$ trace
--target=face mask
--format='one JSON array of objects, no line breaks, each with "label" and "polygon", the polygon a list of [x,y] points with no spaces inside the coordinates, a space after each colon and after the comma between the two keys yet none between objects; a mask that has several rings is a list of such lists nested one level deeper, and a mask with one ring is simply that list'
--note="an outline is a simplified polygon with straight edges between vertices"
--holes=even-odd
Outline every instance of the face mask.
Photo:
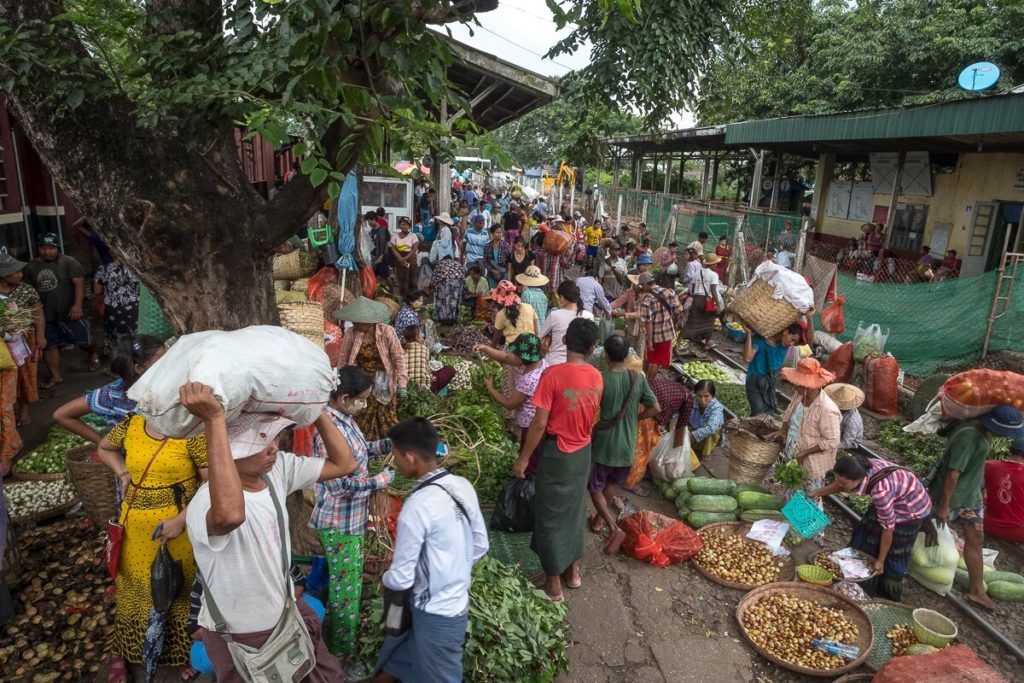
[{"label": "face mask", "polygon": [[344,411],[350,415],[356,415],[362,412],[366,408],[367,404],[367,399],[355,399],[350,402],[349,408]]}]

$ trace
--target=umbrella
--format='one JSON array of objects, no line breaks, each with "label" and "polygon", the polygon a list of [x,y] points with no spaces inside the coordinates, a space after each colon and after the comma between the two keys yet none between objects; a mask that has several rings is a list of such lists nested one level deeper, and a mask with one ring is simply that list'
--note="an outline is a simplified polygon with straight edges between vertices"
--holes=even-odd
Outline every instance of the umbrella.
[{"label": "umbrella", "polygon": [[[147,683],[152,683],[155,677],[158,663],[164,644],[167,613],[174,600],[181,592],[184,585],[184,577],[181,561],[173,559],[163,541],[151,566],[151,595],[153,603],[150,612],[142,649],[143,666]],[[162,523],[154,530],[152,537],[154,541],[162,528]]]},{"label": "umbrella", "polygon": [[348,174],[341,190],[337,204],[338,244],[340,256],[335,265],[342,271],[341,283],[342,297],[344,301],[345,283],[346,275],[349,270],[358,270],[352,254],[356,249],[355,234],[355,228],[359,214],[358,176],[353,168]]},{"label": "umbrella", "polygon": [[[402,161],[394,164],[394,169],[403,175],[411,175],[417,167],[414,163],[406,161]],[[419,170],[422,175],[430,175],[430,169],[423,165],[419,165]]]}]

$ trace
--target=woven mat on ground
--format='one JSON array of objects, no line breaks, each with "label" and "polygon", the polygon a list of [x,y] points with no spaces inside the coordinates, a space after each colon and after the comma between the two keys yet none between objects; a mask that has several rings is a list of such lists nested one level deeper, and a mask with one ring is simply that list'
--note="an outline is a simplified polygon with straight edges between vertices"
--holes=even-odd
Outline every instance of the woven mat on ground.
[{"label": "woven mat on ground", "polygon": [[871,621],[874,631],[874,645],[864,664],[876,671],[892,658],[892,642],[885,636],[893,627],[899,624],[913,624],[912,610],[899,604],[885,600],[873,600],[861,605]]},{"label": "woven mat on ground", "polygon": [[520,533],[510,533],[492,530],[488,530],[490,546],[489,555],[507,565],[519,565],[523,575],[529,578],[541,573],[542,570],[538,556],[530,548],[530,542],[532,534],[528,532]]}]

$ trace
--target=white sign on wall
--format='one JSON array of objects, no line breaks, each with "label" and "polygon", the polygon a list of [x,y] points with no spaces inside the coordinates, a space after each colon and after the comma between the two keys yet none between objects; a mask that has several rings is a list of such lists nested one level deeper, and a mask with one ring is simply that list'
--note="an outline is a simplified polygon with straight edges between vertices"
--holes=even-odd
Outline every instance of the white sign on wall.
[{"label": "white sign on wall", "polygon": [[847,218],[851,220],[866,222],[872,219],[874,207],[874,192],[873,183],[869,181],[860,181],[853,185],[849,211]]},{"label": "white sign on wall", "polygon": [[830,217],[837,218],[846,219],[849,213],[852,193],[852,182],[847,180],[834,180],[829,184],[828,203],[826,210],[826,215]]},{"label": "white sign on wall", "polygon": [[906,152],[902,182],[902,194],[910,196],[920,196],[931,197],[932,191],[929,152]]}]

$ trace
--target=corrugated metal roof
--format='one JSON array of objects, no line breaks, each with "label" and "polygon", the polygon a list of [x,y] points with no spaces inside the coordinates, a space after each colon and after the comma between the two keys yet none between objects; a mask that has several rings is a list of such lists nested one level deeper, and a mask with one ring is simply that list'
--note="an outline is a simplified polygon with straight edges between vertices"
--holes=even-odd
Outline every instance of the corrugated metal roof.
[{"label": "corrugated metal roof", "polygon": [[1007,94],[915,107],[808,116],[802,116],[750,121],[726,125],[725,145],[766,145],[786,143],[894,139],[963,136],[1024,132],[1024,95]]}]

